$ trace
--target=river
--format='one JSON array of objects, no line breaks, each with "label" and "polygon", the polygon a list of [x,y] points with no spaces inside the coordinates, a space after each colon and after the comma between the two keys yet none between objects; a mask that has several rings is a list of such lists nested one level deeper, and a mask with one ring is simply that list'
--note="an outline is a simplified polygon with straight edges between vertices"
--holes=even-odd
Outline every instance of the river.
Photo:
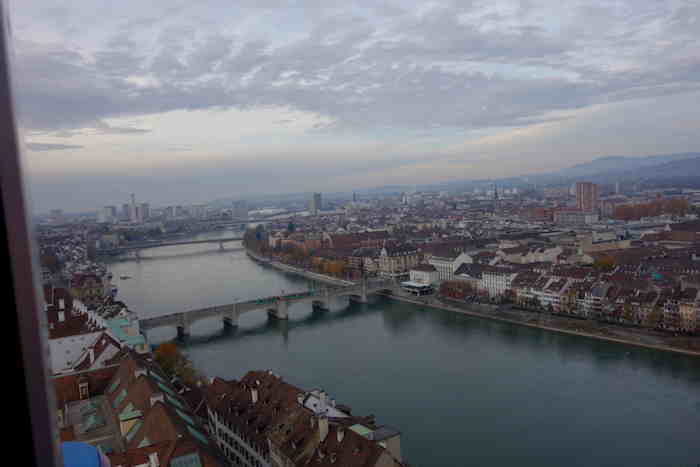
[{"label": "river", "polygon": [[[252,369],[271,369],[290,382],[304,388],[321,387],[358,414],[374,414],[378,422],[398,428],[402,433],[402,454],[414,466],[670,466],[694,466],[700,463],[700,362],[698,358],[491,321],[380,298],[369,306],[334,302],[329,313],[315,313],[301,303],[290,308],[290,322],[270,321],[264,313],[244,314],[237,329],[224,332],[219,319],[196,323],[184,347],[197,368],[209,375],[236,379]],[[143,317],[294,291],[307,290],[307,281],[255,264],[241,252],[218,252],[218,243],[147,249],[139,262],[132,260],[109,263],[119,289],[119,297]],[[152,345],[176,336],[173,328],[149,330]],[[219,232],[198,237],[230,236],[232,232]]]}]

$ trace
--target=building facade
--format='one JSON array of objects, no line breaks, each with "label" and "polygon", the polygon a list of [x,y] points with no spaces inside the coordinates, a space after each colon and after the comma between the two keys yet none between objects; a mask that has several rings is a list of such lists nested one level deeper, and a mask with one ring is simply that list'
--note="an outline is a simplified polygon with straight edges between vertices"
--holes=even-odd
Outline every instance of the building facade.
[{"label": "building facade", "polygon": [[589,182],[576,182],[576,193],[577,209],[588,212],[595,212],[598,208],[598,187],[596,184]]}]

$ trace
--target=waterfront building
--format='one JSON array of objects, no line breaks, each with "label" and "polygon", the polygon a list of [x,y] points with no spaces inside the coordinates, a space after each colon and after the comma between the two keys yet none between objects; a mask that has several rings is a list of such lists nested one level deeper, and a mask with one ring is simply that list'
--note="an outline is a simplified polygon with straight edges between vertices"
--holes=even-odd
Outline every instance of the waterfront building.
[{"label": "waterfront building", "polygon": [[439,282],[438,272],[434,265],[428,264],[420,264],[410,269],[409,275],[409,280],[412,282],[433,285]]},{"label": "waterfront building", "polygon": [[75,298],[65,289],[45,285],[44,292],[46,302],[45,311],[49,328],[49,346],[52,372],[56,374],[102,367],[123,348],[130,348],[139,353],[146,353],[149,349],[145,338],[141,332],[137,316],[128,310],[123,303],[107,299],[104,303],[88,305]]},{"label": "waterfront building", "polygon": [[321,390],[305,391],[284,381],[270,371],[250,371],[239,381],[214,378],[206,389],[206,400],[210,431],[221,450],[231,463],[247,467],[275,467],[303,465],[325,465],[330,463],[351,466],[378,466],[401,467],[400,432],[390,427],[376,425],[371,417],[353,416],[348,408],[337,403]]},{"label": "waterfront building", "polygon": [[456,260],[460,255],[460,251],[446,247],[434,251],[428,260],[428,264],[432,266],[437,273],[437,277],[438,281],[443,281],[452,280],[454,276],[454,269]]},{"label": "waterfront building", "polygon": [[58,409],[58,422],[62,440],[87,442],[97,447],[109,457],[112,465],[157,467],[161,465],[217,467],[227,465],[216,446],[206,434],[206,430],[177,385],[164,373],[150,355],[140,355],[128,351],[118,354],[106,367],[93,371],[85,371],[68,374],[54,379]]},{"label": "waterfront building", "polygon": [[686,288],[683,292],[679,300],[679,311],[681,324],[680,329],[686,332],[696,332],[698,329],[698,324],[700,316],[700,295],[697,288]]},{"label": "waterfront building", "polygon": [[386,242],[381,250],[378,259],[379,269],[379,273],[381,277],[396,279],[408,277],[410,269],[421,262],[422,257],[417,248],[411,245],[391,242]]}]

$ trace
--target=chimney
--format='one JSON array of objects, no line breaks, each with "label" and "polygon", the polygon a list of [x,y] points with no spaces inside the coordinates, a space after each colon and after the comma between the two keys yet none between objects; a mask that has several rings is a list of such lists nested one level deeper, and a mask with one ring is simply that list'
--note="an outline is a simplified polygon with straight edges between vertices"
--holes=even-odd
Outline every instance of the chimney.
[{"label": "chimney", "polygon": [[60,298],[59,301],[59,310],[64,310],[65,308],[65,302],[63,298]]},{"label": "chimney", "polygon": [[164,397],[163,393],[159,392],[155,393],[153,393],[150,397],[150,407],[153,407],[156,403],[157,402],[164,402]]},{"label": "chimney", "polygon": [[253,388],[251,388],[251,392],[252,402],[253,404],[257,403],[258,399],[258,393],[257,389]]},{"label": "chimney", "polygon": [[59,311],[58,314],[58,318],[59,322],[64,322],[65,320],[65,312],[63,311]]},{"label": "chimney", "polygon": [[329,424],[328,419],[325,415],[321,415],[318,419],[319,431],[319,439],[322,444],[325,440],[328,434],[329,428]]},{"label": "chimney", "polygon": [[343,441],[345,433],[344,427],[340,426],[338,426],[337,431],[337,439],[338,443],[341,443]]},{"label": "chimney", "polygon": [[327,414],[328,408],[328,396],[326,392],[322,390],[321,389],[319,396],[319,413],[323,415]]},{"label": "chimney", "polygon": [[159,461],[157,452],[154,452],[149,454],[149,467],[159,467]]},{"label": "chimney", "polygon": [[89,360],[91,365],[93,364],[95,360],[94,351],[94,347],[91,346],[89,349]]}]

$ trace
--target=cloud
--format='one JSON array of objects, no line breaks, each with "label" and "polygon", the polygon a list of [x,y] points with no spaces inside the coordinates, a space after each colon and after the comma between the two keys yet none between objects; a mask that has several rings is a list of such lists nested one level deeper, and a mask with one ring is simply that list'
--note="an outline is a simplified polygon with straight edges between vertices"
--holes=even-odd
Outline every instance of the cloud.
[{"label": "cloud", "polygon": [[[66,142],[95,149],[94,163],[139,158],[144,154],[157,163],[206,164],[227,153],[232,167],[229,183],[258,189],[272,170],[276,181],[291,173],[286,188],[333,179],[358,185],[372,166],[372,177],[406,177],[410,170],[430,176],[457,176],[461,160],[465,175],[476,177],[520,167],[514,160],[526,152],[529,171],[599,154],[607,148],[625,155],[651,144],[657,151],[694,150],[700,139],[678,129],[680,113],[686,123],[700,118],[691,100],[700,90],[700,4],[668,0],[472,1],[327,0],[211,2],[206,7],[190,2],[124,0],[107,15],[101,14],[105,4],[86,0],[81,6],[55,0],[29,1],[18,3],[13,11],[16,42],[15,72],[22,126],[38,141],[61,136]],[[212,125],[217,116],[232,111],[266,116],[250,125],[245,116]],[[324,154],[314,152],[318,141],[338,142]],[[635,126],[638,117],[615,109],[634,109],[649,118]],[[596,131],[585,131],[589,113],[595,112]],[[181,130],[163,123],[176,112]],[[652,124],[658,109],[664,108],[665,121]],[[82,171],[92,160],[70,160]]]},{"label": "cloud", "polygon": [[42,143],[32,142],[28,142],[24,145],[31,151],[50,151],[59,150],[76,149],[80,149],[85,146],[79,145],[62,144]]},{"label": "cloud", "polygon": [[[24,37],[19,43],[17,74],[20,78],[20,100],[28,126],[35,129],[54,130],[94,126],[104,118],[149,114],[174,110],[219,107],[251,108],[263,106],[285,106],[324,115],[336,121],[338,127],[365,128],[380,125],[411,128],[442,126],[470,129],[494,126],[514,126],[540,121],[548,111],[579,108],[603,102],[618,101],[693,91],[700,86],[700,60],[695,52],[700,40],[688,27],[692,10],[673,10],[668,2],[629,1],[615,9],[605,4],[582,3],[552,25],[539,19],[548,9],[565,11],[554,3],[510,9],[507,2],[496,2],[493,9],[474,3],[449,2],[430,8],[400,8],[390,2],[381,2],[367,14],[335,1],[319,8],[318,2],[306,2],[320,9],[323,17],[297,35],[281,28],[279,40],[286,32],[291,39],[281,43],[218,29],[202,32],[182,15],[154,32],[150,49],[135,39],[141,31],[159,27],[150,21],[131,20],[128,31],[117,26],[108,40],[91,52],[80,53],[64,45],[35,43]],[[68,13],[62,8],[46,15],[64,19]],[[272,24],[286,12],[283,1],[280,14],[268,13]],[[257,16],[242,16],[241,21],[264,20]]]},{"label": "cloud", "polygon": [[149,132],[152,130],[130,127],[125,127],[113,126],[101,120],[100,120],[95,123],[95,129],[97,134],[110,135],[108,134],[119,135],[125,135],[144,134]]}]

